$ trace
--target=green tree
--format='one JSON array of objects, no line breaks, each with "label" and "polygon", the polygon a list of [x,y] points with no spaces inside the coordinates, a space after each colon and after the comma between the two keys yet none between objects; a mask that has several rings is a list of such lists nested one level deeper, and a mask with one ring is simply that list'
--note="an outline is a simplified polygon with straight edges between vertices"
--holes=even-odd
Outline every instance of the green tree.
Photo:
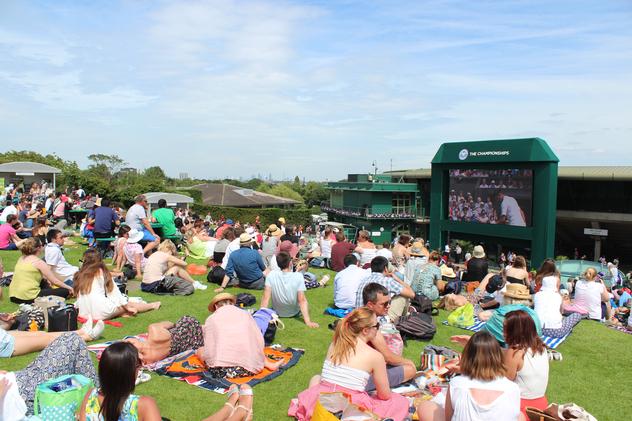
[{"label": "green tree", "polygon": [[324,183],[310,181],[305,184],[303,191],[303,198],[307,207],[318,206],[322,201],[326,201],[329,197],[329,192],[326,188]]},{"label": "green tree", "polygon": [[116,155],[96,154],[92,154],[87,157],[93,162],[88,169],[91,170],[93,175],[102,177],[111,182],[116,174],[128,163]]}]

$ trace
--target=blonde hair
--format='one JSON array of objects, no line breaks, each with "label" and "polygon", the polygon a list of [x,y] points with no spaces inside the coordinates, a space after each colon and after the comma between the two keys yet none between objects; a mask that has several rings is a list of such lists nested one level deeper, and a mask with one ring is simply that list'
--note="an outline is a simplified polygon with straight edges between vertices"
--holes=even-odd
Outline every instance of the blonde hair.
[{"label": "blonde hair", "polygon": [[347,360],[350,354],[355,354],[355,349],[358,336],[362,333],[363,329],[368,328],[372,326],[372,320],[375,316],[374,312],[366,307],[360,307],[349,314],[337,324],[333,338],[333,349],[330,359],[333,364],[337,365]]},{"label": "blonde hair", "polygon": [[32,237],[25,240],[20,244],[19,249],[23,256],[27,256],[34,255],[42,246],[41,241],[37,238]]},{"label": "blonde hair", "polygon": [[171,240],[167,239],[168,240],[165,240],[159,245],[157,250],[160,251],[173,255],[177,255],[177,250],[175,245]]},{"label": "blonde hair", "polygon": [[445,308],[446,311],[452,311],[462,306],[464,304],[459,304],[457,300],[459,296],[455,294],[446,294],[441,300],[439,304],[439,308]]},{"label": "blonde hair", "polygon": [[587,268],[583,275],[584,279],[588,281],[592,281],[596,278],[597,274],[596,268],[590,267],[588,268]]}]

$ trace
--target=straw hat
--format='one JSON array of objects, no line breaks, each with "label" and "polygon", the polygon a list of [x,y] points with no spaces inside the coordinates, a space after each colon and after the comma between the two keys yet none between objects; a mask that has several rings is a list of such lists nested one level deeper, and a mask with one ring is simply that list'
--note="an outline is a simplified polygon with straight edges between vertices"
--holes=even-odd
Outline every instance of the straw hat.
[{"label": "straw hat", "polygon": [[129,232],[129,238],[127,239],[127,243],[137,243],[143,238],[144,234],[142,231],[139,231],[135,229],[131,229]]},{"label": "straw hat", "polygon": [[271,224],[266,231],[266,235],[273,236],[280,236],[282,235],[282,231],[280,230],[276,224]]},{"label": "straw hat", "polygon": [[505,297],[527,300],[531,299],[531,295],[528,289],[524,284],[511,283],[506,286],[506,291],[504,294]]},{"label": "straw hat", "polygon": [[425,254],[423,254],[423,252],[425,248],[423,243],[421,242],[414,242],[411,247],[410,254],[412,256],[425,256]]},{"label": "straw hat", "polygon": [[479,245],[478,245],[476,246],[475,246],[472,253],[474,258],[484,258],[485,256],[485,252],[483,247]]},{"label": "straw hat", "polygon": [[278,220],[283,226],[286,222],[285,218],[283,217],[280,217]]},{"label": "straw hat", "polygon": [[244,232],[239,236],[240,245],[247,245],[253,242],[252,238],[249,234]]},{"label": "straw hat", "polygon": [[211,313],[215,311],[215,306],[218,302],[226,300],[230,300],[234,306],[236,303],[236,298],[237,297],[232,294],[224,292],[217,294],[210,302],[208,306],[208,309]]},{"label": "straw hat", "polygon": [[441,273],[442,277],[452,278],[456,278],[457,276],[453,269],[454,268],[448,267],[448,266],[444,264],[445,265],[441,265],[440,270],[441,268]]}]

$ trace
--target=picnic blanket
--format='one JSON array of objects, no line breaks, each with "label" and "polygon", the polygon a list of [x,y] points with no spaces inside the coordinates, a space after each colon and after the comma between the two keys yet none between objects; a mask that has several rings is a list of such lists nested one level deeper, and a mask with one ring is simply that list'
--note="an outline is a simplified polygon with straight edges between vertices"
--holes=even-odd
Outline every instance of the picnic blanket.
[{"label": "picnic blanket", "polygon": [[[288,369],[297,364],[304,351],[292,348],[283,348],[277,345],[272,347],[264,347],[264,353],[269,360],[278,361],[283,360],[285,364],[281,366],[278,370],[273,372],[267,369],[253,376],[229,379],[213,377],[205,368],[204,363],[195,355],[195,351],[191,350],[172,356],[144,367],[146,369],[187,383],[205,389],[222,394],[226,393],[232,384],[247,384],[252,387],[260,383],[272,380],[280,376]],[[98,359],[105,348],[116,341],[107,342],[88,346],[89,351],[96,353]],[[128,336],[122,339],[135,338],[141,340],[146,339],[147,334]]]},{"label": "picnic blanket", "polygon": [[627,329],[625,326],[607,326],[607,327],[618,331],[624,333],[631,335],[632,335],[632,330]]},{"label": "picnic blanket", "polygon": [[[543,335],[541,338],[546,346],[551,349],[555,349],[563,342],[565,341],[570,334],[564,336],[560,338],[555,338]],[[475,315],[474,320],[474,325],[467,327],[462,327],[462,328],[473,332],[477,332],[482,329],[486,322],[479,320]],[[448,325],[448,321],[444,321],[443,324]]]}]

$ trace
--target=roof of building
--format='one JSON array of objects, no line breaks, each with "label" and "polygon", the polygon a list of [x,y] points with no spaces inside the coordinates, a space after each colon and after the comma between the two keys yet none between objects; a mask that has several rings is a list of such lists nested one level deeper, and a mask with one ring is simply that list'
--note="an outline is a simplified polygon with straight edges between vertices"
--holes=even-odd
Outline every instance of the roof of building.
[{"label": "roof of building", "polygon": [[[632,181],[632,166],[558,166],[558,178],[562,179],[579,180],[601,180],[628,181]],[[431,169],[427,168],[414,169],[390,171],[384,172],[394,177],[417,178],[431,178]]]},{"label": "roof of building", "polygon": [[150,192],[145,194],[146,198],[150,204],[156,204],[160,199],[164,199],[168,204],[173,203],[193,203],[194,199],[191,197],[182,194],[161,192]]},{"label": "roof of building", "polygon": [[202,202],[207,205],[237,207],[253,207],[281,205],[292,205],[300,203],[295,200],[276,196],[228,184],[222,184],[208,183],[196,185],[191,187],[201,191],[202,195]]},{"label": "roof of building", "polygon": [[60,169],[44,164],[33,162],[10,162],[8,163],[0,164],[0,173],[34,173],[53,174],[57,174],[62,173]]}]

